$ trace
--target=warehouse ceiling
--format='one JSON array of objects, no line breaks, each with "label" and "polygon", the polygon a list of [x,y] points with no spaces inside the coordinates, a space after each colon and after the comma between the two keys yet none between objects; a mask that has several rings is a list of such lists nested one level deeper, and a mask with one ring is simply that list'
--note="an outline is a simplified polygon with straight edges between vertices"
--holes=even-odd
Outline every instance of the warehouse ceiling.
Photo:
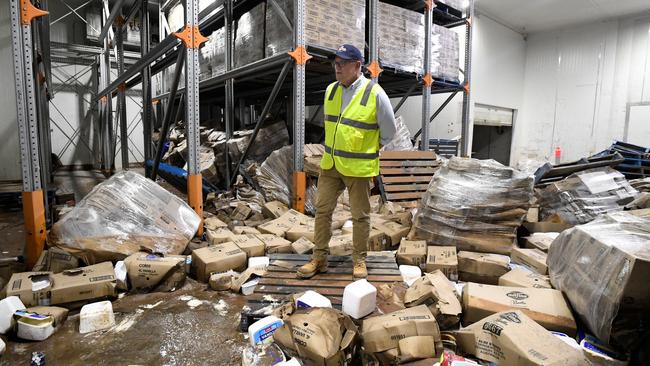
[{"label": "warehouse ceiling", "polygon": [[650,15],[650,0],[534,0],[476,0],[476,7],[479,12],[488,16],[521,33],[530,33],[550,30],[573,25],[637,14],[643,14]]}]

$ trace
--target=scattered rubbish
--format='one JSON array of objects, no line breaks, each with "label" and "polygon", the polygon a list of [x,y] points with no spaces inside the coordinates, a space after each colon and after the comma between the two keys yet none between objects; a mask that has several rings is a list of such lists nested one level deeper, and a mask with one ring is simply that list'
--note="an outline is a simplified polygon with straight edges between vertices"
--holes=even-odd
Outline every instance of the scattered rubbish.
[{"label": "scattered rubbish", "polygon": [[50,337],[55,332],[54,323],[54,318],[51,316],[30,312],[23,310],[19,310],[14,315],[16,322],[17,336],[22,339],[36,341],[42,341]]},{"label": "scattered rubbish", "polygon": [[127,269],[129,281],[133,290],[140,291],[169,292],[182,287],[186,279],[186,272],[185,268],[186,262],[186,256],[178,255],[168,255],[166,256],[140,252],[127,257],[124,261]]},{"label": "scattered rubbish", "polygon": [[231,289],[234,279],[238,277],[240,273],[230,270],[229,271],[220,273],[213,273],[210,277],[208,282],[211,289],[217,291],[226,291]]},{"label": "scattered rubbish", "polygon": [[360,319],[373,312],[376,308],[377,296],[377,289],[365,279],[362,279],[349,284],[345,287],[343,295],[342,306],[343,312],[355,319]]},{"label": "scattered rubbish", "polygon": [[203,300],[193,299],[187,302],[188,307],[192,308],[193,309],[203,304]]},{"label": "scattered rubbish", "polygon": [[14,326],[15,322],[14,315],[15,311],[23,310],[27,309],[18,296],[9,296],[4,299],[0,300],[0,334],[5,334],[11,330]]},{"label": "scattered rubbish", "polygon": [[116,280],[116,288],[119,290],[128,291],[128,287],[127,278],[128,275],[126,266],[124,261],[116,261],[114,268]]},{"label": "scattered rubbish", "polygon": [[213,308],[222,316],[226,316],[228,312],[228,304],[222,299],[221,299],[215,304],[213,304]]},{"label": "scattered rubbish", "polygon": [[427,256],[427,245],[426,241],[413,241],[402,239],[396,255],[397,263],[401,265],[405,265],[418,266],[423,269]]},{"label": "scattered rubbish", "polygon": [[400,265],[399,270],[403,280],[408,286],[411,286],[415,281],[421,277],[422,273],[420,267],[408,265]]},{"label": "scattered rubbish", "polygon": [[115,325],[115,317],[113,311],[112,305],[110,301],[103,301],[84,305],[81,309],[79,315],[80,320],[79,331],[82,334],[93,332],[110,328]]},{"label": "scattered rubbish", "polygon": [[449,280],[456,281],[458,280],[458,259],[456,249],[454,246],[437,246],[429,246],[427,250],[427,254],[425,266],[426,272],[431,273],[439,269]]},{"label": "scattered rubbish", "polygon": [[474,282],[488,284],[497,285],[499,278],[510,270],[510,258],[506,255],[462,251],[458,253],[458,262],[459,280],[467,282]]},{"label": "scattered rubbish", "polygon": [[47,363],[44,361],[46,361],[44,352],[32,352],[31,357],[31,361],[30,366],[43,366]]},{"label": "scattered rubbish", "polygon": [[245,347],[242,351],[242,366],[275,366],[284,364],[286,358],[278,345],[270,343],[262,345]]},{"label": "scattered rubbish", "polygon": [[498,283],[499,286],[521,287],[538,288],[545,288],[549,289],[552,288],[549,277],[544,275],[541,275],[532,271],[525,267],[519,267],[513,269],[499,278]]},{"label": "scattered rubbish", "polygon": [[407,289],[404,298],[404,302],[407,307],[411,307],[423,304],[427,305],[436,319],[440,328],[444,330],[453,328],[459,323],[462,312],[462,307],[458,297],[459,297],[454,286],[439,269],[432,273],[425,273],[423,277],[419,278],[411,287]]},{"label": "scattered rubbish", "polygon": [[256,287],[259,282],[259,277],[255,279],[251,280],[242,284],[241,287],[241,291],[243,295],[250,295],[254,293]]},{"label": "scattered rubbish", "polygon": [[260,257],[249,257],[248,260],[248,267],[250,268],[252,267],[262,269],[266,269],[270,264],[270,258],[268,257],[262,256]]},{"label": "scattered rubbish", "polygon": [[295,304],[296,308],[313,308],[318,307],[331,308],[332,306],[331,301],[326,297],[314,291],[308,290],[301,296],[296,299]]},{"label": "scattered rubbish", "polygon": [[240,270],[245,267],[247,258],[246,253],[235,244],[231,242],[228,242],[208,247],[199,249],[192,252],[192,266],[197,279],[202,282],[208,282],[211,273],[215,273],[224,272],[230,270]]},{"label": "scattered rubbish", "polygon": [[275,331],[285,323],[282,320],[276,317],[271,315],[257,321],[249,326],[248,333],[252,347],[260,344],[267,344],[273,342],[272,336]]}]

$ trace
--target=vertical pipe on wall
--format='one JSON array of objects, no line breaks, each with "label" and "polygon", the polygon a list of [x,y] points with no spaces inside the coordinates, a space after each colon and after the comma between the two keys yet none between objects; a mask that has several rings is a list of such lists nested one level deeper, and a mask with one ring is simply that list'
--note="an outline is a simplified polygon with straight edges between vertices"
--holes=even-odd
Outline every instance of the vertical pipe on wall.
[{"label": "vertical pipe on wall", "polygon": [[470,126],[471,120],[470,116],[472,107],[471,102],[471,69],[472,47],[472,41],[474,14],[474,0],[470,0],[467,14],[465,48],[464,91],[463,95],[462,108],[461,140],[460,153],[463,157],[471,155],[471,148],[469,145]]}]

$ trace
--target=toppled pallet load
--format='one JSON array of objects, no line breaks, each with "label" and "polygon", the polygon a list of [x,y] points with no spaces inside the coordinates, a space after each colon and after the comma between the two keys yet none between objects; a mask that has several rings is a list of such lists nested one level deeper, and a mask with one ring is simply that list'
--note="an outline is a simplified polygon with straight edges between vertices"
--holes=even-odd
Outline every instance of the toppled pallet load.
[{"label": "toppled pallet load", "polygon": [[106,181],[98,185],[68,214],[54,225],[48,236],[48,245],[62,248],[87,264],[91,264],[113,260],[121,260],[143,248],[151,252],[166,254],[181,254],[198,229],[200,218],[186,203],[154,182],[139,174],[129,171],[121,171]]},{"label": "toppled pallet load", "polygon": [[582,224],[590,222],[600,215],[612,212],[621,211],[626,204],[634,200],[638,193],[628,182],[622,174],[608,167],[582,171],[574,174],[561,181],[553,183],[541,190],[537,191],[538,201],[540,208],[541,219],[545,220],[552,216],[558,216],[564,222],[570,224]]},{"label": "toppled pallet load", "polygon": [[563,292],[580,318],[598,338],[610,344],[630,350],[634,348],[641,342],[650,322],[650,291],[648,291],[648,268],[650,268],[650,219],[633,215],[625,212],[618,212],[602,216],[586,225],[580,225],[565,231],[555,240],[549,250],[548,263],[552,285]]},{"label": "toppled pallet load", "polygon": [[410,235],[412,239],[426,240],[430,245],[454,245],[460,250],[509,254],[516,239],[516,230],[521,224],[526,214],[533,196],[533,178],[492,160],[481,160],[452,157],[438,172],[433,178],[419,206]]}]

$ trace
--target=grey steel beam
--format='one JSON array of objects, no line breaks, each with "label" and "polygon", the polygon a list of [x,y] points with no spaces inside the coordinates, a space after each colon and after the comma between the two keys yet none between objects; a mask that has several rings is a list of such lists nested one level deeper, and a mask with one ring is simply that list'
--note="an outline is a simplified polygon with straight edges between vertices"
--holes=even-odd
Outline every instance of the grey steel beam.
[{"label": "grey steel beam", "polygon": [[[378,38],[378,16],[379,12],[378,5],[379,0],[368,0],[369,10],[369,20],[368,18],[369,26],[369,60],[368,60],[371,64],[376,62],[376,67],[379,67],[378,62],[378,49],[379,45]],[[371,75],[373,80],[377,82],[378,77],[379,73],[375,75]]]},{"label": "grey steel beam", "polygon": [[170,126],[176,120],[172,120],[173,113],[176,94],[184,65],[185,56],[186,56],[184,52],[179,52],[177,58],[174,77],[171,87],[163,122],[160,130],[158,142],[151,173],[151,179],[155,180],[157,175],[158,169],[162,156],[162,152],[165,141],[167,140]]},{"label": "grey steel beam", "polygon": [[422,100],[422,107],[421,126],[422,136],[420,150],[429,151],[429,121],[431,102],[431,84],[432,80],[430,71],[431,61],[431,48],[432,16],[432,2],[429,2],[425,9],[424,19],[425,23],[424,56],[424,68],[423,72],[424,76]]},{"label": "grey steel beam", "polygon": [[100,32],[98,39],[99,42],[103,42],[104,39],[113,25],[114,21],[119,14],[121,14],[123,5],[125,0],[116,0],[115,5],[114,3],[113,8],[108,15]]},{"label": "grey steel beam", "polygon": [[471,123],[470,116],[472,107],[470,87],[471,85],[471,71],[472,43],[473,27],[472,23],[474,14],[474,0],[470,0],[470,3],[468,9],[466,28],[465,51],[464,84],[465,90],[463,94],[462,111],[461,138],[460,155],[464,157],[469,156],[470,148],[469,144],[470,124]]},{"label": "grey steel beam", "polygon": [[413,92],[415,89],[419,84],[419,82],[415,82],[408,90],[405,95],[401,98],[397,105],[394,107],[393,112],[394,114],[397,113],[402,106]]},{"label": "grey steel beam", "polygon": [[[234,119],[234,85],[233,78],[231,77],[225,79],[225,91],[224,116],[226,139],[225,144],[226,188],[229,189],[232,180],[230,175],[231,169],[231,164],[229,152],[229,141],[232,137],[233,133]],[[225,0],[224,18],[225,40],[225,58],[226,74],[230,73],[233,67],[233,44],[234,40],[233,33],[233,0]]]},{"label": "grey steel beam", "polygon": [[150,23],[147,0],[141,3],[141,31],[140,35],[141,39],[141,51],[143,59],[148,61],[141,69],[143,112],[142,110],[143,122],[143,133],[144,145],[143,143],[145,161],[151,160],[153,154],[152,147],[152,107],[151,76],[150,63],[156,58],[149,58],[148,56],[153,53],[155,56],[156,52],[150,52]]},{"label": "grey steel beam", "polygon": [[[50,25],[53,25],[64,19],[74,13],[71,11],[63,15],[51,22],[50,21]],[[75,12],[90,4],[96,0],[89,0],[84,3],[80,5],[75,8],[74,9]]]},{"label": "grey steel beam", "polygon": [[[305,130],[305,64],[300,62],[296,62],[293,71],[293,123],[293,152],[294,164],[293,169],[294,173],[303,171],[304,167],[304,152]],[[302,47],[304,51],[305,43],[305,39],[304,35],[305,29],[305,25],[304,21],[305,15],[305,0],[294,0],[294,51]]]},{"label": "grey steel beam", "polygon": [[268,98],[263,108],[262,112],[258,117],[255,127],[253,131],[246,149],[235,166],[235,168],[231,175],[230,185],[232,185],[236,179],[239,168],[248,156],[251,148],[255,142],[256,137],[262,124],[274,103],[276,99],[281,87],[285,80],[289,72],[292,63],[291,61],[287,61],[282,69]]},{"label": "grey steel beam", "polygon": [[[185,93],[186,105],[186,111],[185,118],[187,138],[188,156],[188,175],[193,176],[200,174],[200,169],[198,152],[200,147],[199,120],[199,65],[198,56],[199,50],[197,42],[192,32],[191,40],[194,45],[185,47],[185,81],[186,89]],[[186,27],[193,27],[198,25],[198,0],[185,0],[185,21]]]},{"label": "grey steel beam", "polygon": [[[129,162],[128,135],[126,101],[126,92],[125,87],[118,87],[118,113],[120,133],[121,165],[123,170],[128,170]],[[116,36],[117,58],[118,76],[122,75],[125,71],[124,60],[124,28],[126,23],[122,22],[118,22]]]}]

